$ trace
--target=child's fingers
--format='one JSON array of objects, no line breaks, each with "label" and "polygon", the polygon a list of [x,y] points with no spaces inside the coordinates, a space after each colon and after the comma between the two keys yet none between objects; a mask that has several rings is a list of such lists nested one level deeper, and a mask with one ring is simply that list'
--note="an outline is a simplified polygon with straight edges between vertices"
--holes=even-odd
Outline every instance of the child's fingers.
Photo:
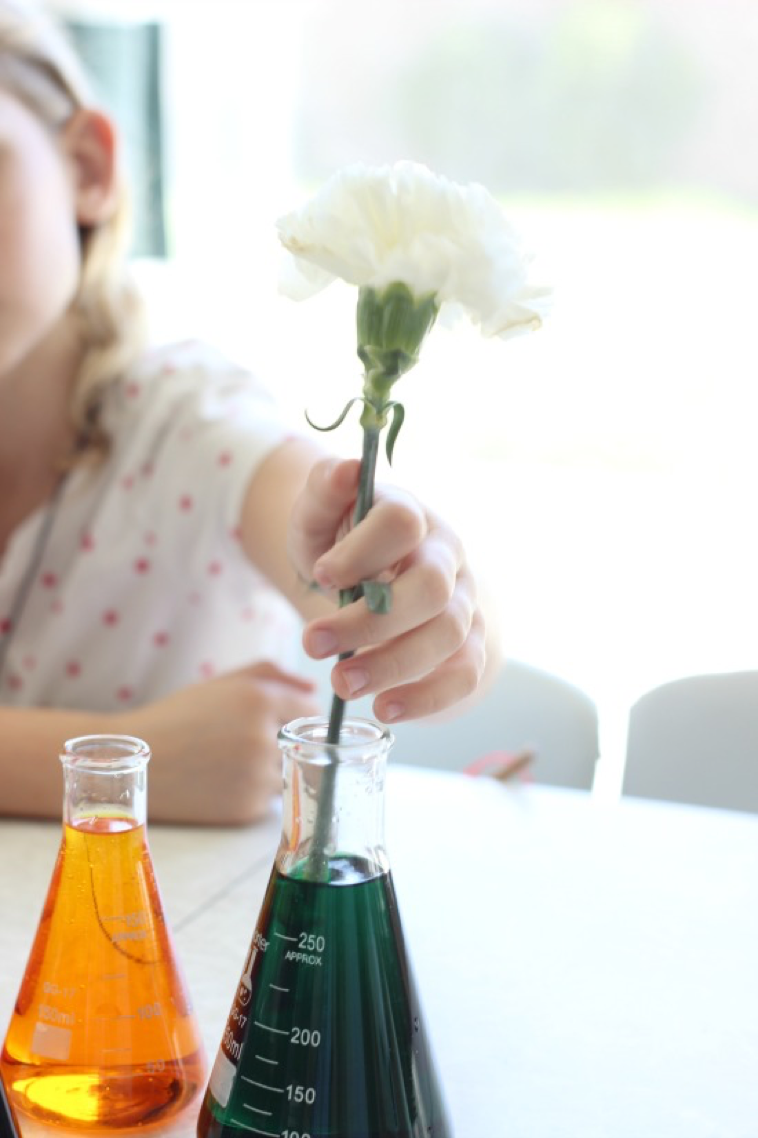
[{"label": "child's fingers", "polygon": [[311,579],[313,566],[320,556],[331,548],[350,515],[358,484],[360,463],[353,460],[343,461],[332,459],[318,461],[309,473],[304,490],[294,505],[290,521],[288,536],[290,558],[302,576]]},{"label": "child's fingers", "polygon": [[355,460],[344,460],[326,459],[316,463],[309,475],[298,513],[298,526],[309,540],[325,549],[333,544],[336,532],[355,499],[358,483],[360,464]]},{"label": "child's fingers", "polygon": [[383,491],[366,517],[359,525],[353,528],[319,559],[314,568],[314,579],[325,588],[350,588],[362,580],[370,580],[394,574],[394,567],[422,544],[429,530],[429,523],[423,507],[410,496],[394,489]]},{"label": "child's fingers", "polygon": [[386,641],[376,647],[366,649],[338,663],[332,671],[332,683],[338,695],[347,700],[367,693],[387,690],[428,675],[436,669],[442,667],[462,649],[470,635],[475,616],[475,600],[468,581],[462,580],[458,584],[450,601],[443,611],[427,622],[397,637]]},{"label": "child's fingers", "polygon": [[307,691],[288,684],[274,683],[270,685],[270,710],[275,722],[280,725],[300,717],[316,715],[322,710],[317,700],[315,691]]},{"label": "child's fingers", "polygon": [[401,720],[422,718],[439,712],[466,698],[476,689],[484,672],[485,662],[485,645],[484,620],[477,611],[466,640],[459,650],[433,671],[420,679],[382,691],[374,701],[373,710],[378,719],[385,722],[396,722]]},{"label": "child's fingers", "polygon": [[305,630],[303,640],[306,651],[316,659],[380,644],[407,633],[445,612],[458,586],[473,590],[473,583],[467,570],[459,568],[459,546],[444,528],[438,527],[429,534],[420,548],[407,560],[404,569],[391,584],[392,596],[390,610],[385,613],[371,613],[364,600],[348,605],[314,621]]}]

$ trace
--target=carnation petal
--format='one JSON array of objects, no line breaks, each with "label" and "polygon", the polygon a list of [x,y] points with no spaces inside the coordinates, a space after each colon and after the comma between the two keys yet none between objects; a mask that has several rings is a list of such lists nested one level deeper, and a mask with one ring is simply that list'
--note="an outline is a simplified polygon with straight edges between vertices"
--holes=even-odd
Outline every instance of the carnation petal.
[{"label": "carnation petal", "polygon": [[526,289],[503,309],[482,323],[482,333],[486,336],[496,336],[504,340],[526,332],[539,330],[550,308],[551,292],[547,289]]},{"label": "carnation petal", "polygon": [[291,254],[306,283],[298,285],[298,295],[311,295],[338,277],[358,287],[382,289],[395,282],[404,282],[416,296],[437,295],[440,305],[465,311],[486,335],[506,336],[541,325],[549,290],[532,288],[528,283],[529,257],[523,252],[518,235],[491,194],[480,184],[461,186],[435,174],[422,165],[404,160],[391,167],[348,166],[335,174],[303,208],[284,217],[278,223],[280,239]]},{"label": "carnation petal", "polygon": [[303,300],[312,297],[332,283],[335,276],[302,259],[291,256],[282,257],[279,275],[278,290],[282,295],[294,300]]}]

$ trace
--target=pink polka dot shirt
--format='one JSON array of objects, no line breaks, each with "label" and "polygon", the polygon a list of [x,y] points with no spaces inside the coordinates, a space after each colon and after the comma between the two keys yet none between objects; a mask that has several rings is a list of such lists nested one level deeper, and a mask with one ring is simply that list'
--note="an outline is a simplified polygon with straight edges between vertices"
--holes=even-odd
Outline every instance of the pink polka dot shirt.
[{"label": "pink polka dot shirt", "polygon": [[0,703],[105,710],[135,706],[234,667],[266,659],[288,666],[295,657],[297,618],[292,609],[245,557],[238,540],[241,509],[247,486],[261,460],[291,433],[268,394],[253,378],[202,344],[191,343],[151,352],[131,374],[107,393],[103,419],[113,442],[108,459],[94,471],[80,467],[67,479],[40,565],[15,628],[9,628],[14,601],[33,554],[45,511],[30,515],[13,534],[0,566],[0,633],[11,634],[0,682]]}]

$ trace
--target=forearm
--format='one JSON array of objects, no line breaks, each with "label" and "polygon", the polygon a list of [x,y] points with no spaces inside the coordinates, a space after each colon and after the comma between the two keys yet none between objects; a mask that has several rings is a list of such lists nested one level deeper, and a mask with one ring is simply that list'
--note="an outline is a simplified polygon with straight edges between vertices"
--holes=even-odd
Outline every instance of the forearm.
[{"label": "forearm", "polygon": [[217,824],[247,824],[263,816],[282,785],[276,733],[285,721],[317,713],[311,682],[283,671],[274,663],[260,662],[182,689],[149,704],[123,712],[103,713],[46,709],[0,708],[0,815],[60,818],[63,786],[58,757],[67,738],[88,734],[127,734],[144,739],[153,753],[148,776],[148,813],[151,820],[178,823]]},{"label": "forearm", "polygon": [[334,602],[308,587],[310,579],[291,561],[289,539],[294,504],[301,494],[314,463],[324,458],[324,451],[305,439],[292,439],[277,447],[264,461],[257,471],[249,487],[243,509],[241,528],[242,543],[248,557],[305,619],[310,620],[328,613],[335,607]]},{"label": "forearm", "polygon": [[66,740],[79,735],[116,732],[118,728],[112,716],[103,713],[50,709],[0,707],[0,815],[52,818],[61,817],[62,792],[62,775],[58,757]]}]

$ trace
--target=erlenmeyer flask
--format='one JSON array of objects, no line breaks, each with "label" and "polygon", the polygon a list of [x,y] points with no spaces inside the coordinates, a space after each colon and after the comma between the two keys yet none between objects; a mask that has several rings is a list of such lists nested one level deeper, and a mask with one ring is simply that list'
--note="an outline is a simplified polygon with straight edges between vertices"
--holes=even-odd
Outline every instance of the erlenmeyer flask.
[{"label": "erlenmeyer flask", "polygon": [[0,1077],[0,1138],[18,1138],[18,1130],[15,1118],[12,1112],[5,1093],[4,1085]]},{"label": "erlenmeyer flask", "polygon": [[205,1082],[205,1064],[202,1042],[166,924],[146,836],[146,768],[150,754],[145,742],[125,736],[91,736],[68,741],[61,757],[64,773],[63,837],[48,893],[0,1058],[0,1068],[12,1104],[19,1113],[82,1131],[142,1126],[173,1115],[186,1106]]},{"label": "erlenmeyer flask", "polygon": [[[246,1134],[303,1138],[451,1138],[406,951],[383,838],[384,784],[387,754],[393,738],[372,720],[346,719],[338,744],[326,744],[328,724],[325,719],[300,719],[282,729],[284,796],[282,836],[267,890],[201,1110],[197,1133],[200,1138],[226,1138]],[[315,817],[322,784],[335,781],[325,861],[312,856]]]}]

